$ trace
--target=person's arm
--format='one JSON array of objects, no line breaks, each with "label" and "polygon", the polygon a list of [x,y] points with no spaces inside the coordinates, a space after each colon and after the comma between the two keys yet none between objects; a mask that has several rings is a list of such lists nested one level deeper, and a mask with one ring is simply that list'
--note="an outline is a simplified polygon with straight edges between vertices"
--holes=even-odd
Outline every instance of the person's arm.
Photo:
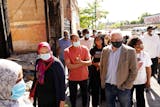
[{"label": "person's arm", "polygon": [[68,52],[66,51],[64,52],[65,62],[65,63],[69,70],[70,69],[74,69],[78,68],[82,66],[88,66],[92,64],[89,52],[87,49],[86,53],[84,51],[84,54],[87,54],[84,56],[86,57],[83,61],[80,57],[80,56],[76,58],[76,59],[75,63],[71,63],[71,61],[68,55]]},{"label": "person's arm", "polygon": [[65,63],[68,69],[73,69],[78,68],[82,66],[83,65],[79,63],[73,64],[71,63],[70,59],[65,59]]},{"label": "person's arm", "polygon": [[146,87],[149,88],[150,87],[150,83],[151,73],[151,67],[146,67],[146,72],[147,76]]},{"label": "person's arm", "polygon": [[138,72],[137,63],[136,53],[135,50],[130,50],[128,54],[130,54],[129,57],[130,55],[129,60],[129,72],[127,80],[123,83],[122,88],[123,89],[124,88],[125,90],[125,87],[132,87],[134,81],[136,77]]},{"label": "person's arm", "polygon": [[88,66],[92,64],[91,58],[88,58],[84,61],[79,58],[76,62],[85,66]]},{"label": "person's arm", "polygon": [[69,69],[73,69],[78,68],[82,66],[87,66],[91,65],[91,59],[87,59],[86,61],[83,61],[79,58],[77,58],[76,63],[72,64],[70,60],[71,59],[65,59],[65,63],[68,68]]},{"label": "person's arm", "polygon": [[58,59],[60,55],[60,51],[61,49],[59,41],[58,42],[56,46],[56,56]]},{"label": "person's arm", "polygon": [[58,107],[64,107],[65,105],[65,101],[60,101],[60,106]]},{"label": "person's arm", "polygon": [[[66,88],[65,81],[65,72],[64,74],[65,71],[63,65],[60,61],[56,61],[58,62],[55,62],[54,68],[58,71],[56,71],[56,76],[58,80],[57,79],[57,83],[58,87],[56,87],[60,102],[60,103],[59,107],[64,107],[65,101],[65,92]],[[56,58],[55,60],[57,60]]]}]

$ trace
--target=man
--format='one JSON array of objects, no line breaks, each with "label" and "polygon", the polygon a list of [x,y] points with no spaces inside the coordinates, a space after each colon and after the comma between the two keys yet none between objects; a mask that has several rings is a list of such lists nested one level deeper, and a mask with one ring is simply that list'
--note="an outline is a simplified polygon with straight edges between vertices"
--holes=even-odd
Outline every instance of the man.
[{"label": "man", "polygon": [[145,32],[144,37],[143,35],[142,41],[144,45],[144,51],[148,52],[152,61],[152,66],[151,64],[152,72],[152,76],[156,76],[154,75],[157,74],[158,60],[159,55],[160,57],[160,40],[158,36],[158,35],[155,34],[154,31],[157,27],[151,26],[151,25],[147,27],[147,32]]},{"label": "man", "polygon": [[69,85],[70,97],[71,107],[76,107],[76,104],[77,88],[78,83],[80,86],[82,98],[82,107],[87,107],[88,101],[88,66],[91,65],[91,59],[88,48],[87,47],[80,45],[79,36],[75,34],[72,34],[71,37],[71,41],[72,45],[69,47],[65,49],[64,53],[65,63],[69,70]]},{"label": "man", "polygon": [[81,45],[88,46],[86,47],[90,50],[93,46],[94,42],[94,38],[90,37],[89,30],[87,29],[83,29],[82,32],[83,38],[80,39],[80,40]]},{"label": "man", "polygon": [[95,38],[97,35],[97,31],[95,30],[91,31],[93,32],[93,35],[90,37]]},{"label": "man", "polygon": [[70,33],[66,30],[64,30],[64,37],[60,38],[58,44],[58,50],[57,55],[65,67],[64,56],[64,49],[70,46],[71,44],[69,34]]},{"label": "man", "polygon": [[105,88],[106,92],[106,101],[107,107],[115,107],[115,102],[117,97],[118,99],[121,107],[130,107],[130,101],[131,89],[133,85],[133,81],[135,80],[137,73],[137,68],[136,53],[134,49],[130,47],[123,44],[122,45],[123,39],[122,34],[119,32],[112,32],[111,35],[111,44],[104,48],[103,49],[100,62],[100,68],[101,84],[102,88]]}]

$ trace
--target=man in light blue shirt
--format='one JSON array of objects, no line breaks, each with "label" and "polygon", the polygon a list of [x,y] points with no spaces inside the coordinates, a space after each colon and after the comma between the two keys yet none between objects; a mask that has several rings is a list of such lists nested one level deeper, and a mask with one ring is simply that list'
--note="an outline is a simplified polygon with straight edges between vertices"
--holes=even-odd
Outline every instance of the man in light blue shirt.
[{"label": "man in light blue shirt", "polygon": [[115,84],[116,84],[116,76],[118,65],[120,55],[121,51],[121,47],[117,49],[118,50],[114,52],[111,48],[113,48],[111,46],[109,47],[111,50],[109,57],[109,62],[111,63],[108,63],[108,72],[106,76],[106,83]]},{"label": "man in light blue shirt", "polygon": [[58,42],[58,50],[57,55],[65,67],[64,56],[64,49],[70,46],[71,44],[69,32],[66,30],[64,30],[64,37],[60,38]]}]

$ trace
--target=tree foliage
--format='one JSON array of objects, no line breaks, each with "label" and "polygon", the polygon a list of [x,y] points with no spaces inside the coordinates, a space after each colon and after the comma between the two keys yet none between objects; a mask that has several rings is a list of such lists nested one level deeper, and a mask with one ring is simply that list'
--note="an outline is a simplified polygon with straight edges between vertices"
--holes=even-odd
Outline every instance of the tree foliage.
[{"label": "tree foliage", "polygon": [[144,22],[144,17],[152,15],[150,13],[146,12],[144,13],[138,18],[138,22],[139,24],[143,24]]},{"label": "tree foliage", "polygon": [[92,3],[88,3],[88,6],[85,8],[81,8],[80,11],[80,24],[81,28],[88,28],[95,29],[97,25],[98,20],[100,20],[104,18],[106,18],[106,16],[108,13],[108,12],[103,10],[103,9],[100,8],[99,2],[95,3],[94,2]]}]

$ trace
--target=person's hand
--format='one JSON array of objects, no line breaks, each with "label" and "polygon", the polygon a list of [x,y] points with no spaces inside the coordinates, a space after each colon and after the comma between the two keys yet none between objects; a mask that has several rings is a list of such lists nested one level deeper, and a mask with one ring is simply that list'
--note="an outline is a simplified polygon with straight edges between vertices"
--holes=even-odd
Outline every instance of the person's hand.
[{"label": "person's hand", "polygon": [[146,88],[150,88],[150,81],[147,81],[145,85],[146,85]]},{"label": "person's hand", "polygon": [[29,95],[28,99],[29,99],[32,104],[34,101],[33,97],[30,97]]},{"label": "person's hand", "polygon": [[65,103],[64,101],[60,101],[60,107],[64,107]]},{"label": "person's hand", "polygon": [[82,62],[81,58],[79,56],[77,57],[76,58],[75,63],[77,64],[81,64]]},{"label": "person's hand", "polygon": [[142,61],[138,61],[138,66],[137,64],[138,71],[140,69],[143,64],[143,62]]}]

